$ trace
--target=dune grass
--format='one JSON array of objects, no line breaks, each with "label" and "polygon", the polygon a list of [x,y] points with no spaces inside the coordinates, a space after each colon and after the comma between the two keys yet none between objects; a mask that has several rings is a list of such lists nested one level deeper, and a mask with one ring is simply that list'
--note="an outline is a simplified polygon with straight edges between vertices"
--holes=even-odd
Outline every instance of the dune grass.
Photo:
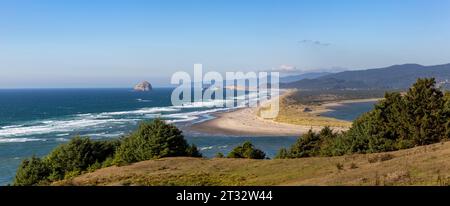
[{"label": "dune grass", "polygon": [[[351,122],[327,117],[320,116],[321,113],[328,110],[323,106],[314,104],[308,105],[301,104],[297,101],[292,98],[297,93],[294,91],[290,91],[285,94],[281,96],[279,101],[280,109],[278,115],[273,121],[279,122],[298,125],[317,126],[321,126],[340,127],[347,128],[351,126]],[[268,108],[260,108],[263,110]]]}]

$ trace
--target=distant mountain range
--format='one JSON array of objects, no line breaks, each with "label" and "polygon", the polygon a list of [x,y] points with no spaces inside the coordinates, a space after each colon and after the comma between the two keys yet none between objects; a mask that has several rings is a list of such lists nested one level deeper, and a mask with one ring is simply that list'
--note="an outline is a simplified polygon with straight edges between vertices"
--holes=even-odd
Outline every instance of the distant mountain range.
[{"label": "distant mountain range", "polygon": [[310,90],[331,89],[383,89],[387,90],[394,89],[402,89],[409,88],[418,78],[435,77],[439,86],[448,87],[450,80],[450,64],[430,66],[425,66],[417,64],[404,64],[402,65],[396,65],[388,67],[363,70],[347,71],[329,74],[315,78],[307,78],[296,81],[283,83],[283,80],[280,86],[282,88],[294,88]]},{"label": "distant mountain range", "polygon": [[329,72],[312,72],[310,73],[306,73],[298,75],[284,76],[286,77],[280,77],[280,82],[285,83],[289,83],[305,79],[316,79],[316,78],[331,74],[333,73]]}]

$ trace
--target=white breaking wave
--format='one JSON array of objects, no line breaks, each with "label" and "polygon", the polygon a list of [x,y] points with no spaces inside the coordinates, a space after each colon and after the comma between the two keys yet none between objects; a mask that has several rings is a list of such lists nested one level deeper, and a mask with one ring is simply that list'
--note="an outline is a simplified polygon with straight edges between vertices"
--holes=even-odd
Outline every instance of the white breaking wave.
[{"label": "white breaking wave", "polygon": [[4,126],[0,128],[2,129],[7,129],[19,127],[22,127],[24,125],[13,125],[9,126]]},{"label": "white breaking wave", "polygon": [[[246,105],[242,104],[232,108],[222,107],[216,107],[224,104],[228,101],[236,101],[234,100],[246,98],[241,96],[229,100],[210,100],[203,102],[194,102],[179,106],[155,107],[143,108],[135,110],[126,111],[108,112],[95,113],[77,114],[73,116],[69,116],[62,120],[56,120],[50,119],[23,124],[4,126],[0,127],[0,142],[15,142],[38,141],[43,139],[23,138],[14,138],[21,136],[37,135],[57,132],[62,134],[56,134],[57,137],[67,136],[80,130],[88,128],[103,129],[116,127],[120,127],[127,123],[135,123],[141,120],[159,117],[164,118],[167,123],[187,122],[197,120],[203,115],[243,107]],[[190,108],[212,108],[207,110],[187,112],[175,113]],[[249,93],[248,98],[253,100],[258,97],[256,93]],[[118,136],[122,134],[112,134],[102,133],[101,136]]]},{"label": "white breaking wave", "polygon": [[144,108],[136,110],[126,111],[112,112],[108,112],[100,113],[100,115],[104,115],[108,116],[109,115],[113,116],[120,115],[142,115],[155,113],[164,112],[173,112],[180,111],[180,109],[179,108],[167,107],[153,107],[151,108]]},{"label": "white breaking wave", "polygon": [[140,99],[135,99],[139,102],[150,102],[153,100],[148,100],[142,99],[138,98]]},{"label": "white breaking wave", "polygon": [[213,146],[209,146],[207,147],[203,147],[199,148],[201,152],[202,151],[205,150],[209,150],[213,149]]},{"label": "white breaking wave", "polygon": [[20,143],[34,141],[46,141],[46,139],[27,138],[0,138],[0,143]]},{"label": "white breaking wave", "polygon": [[202,115],[203,115],[216,112],[230,110],[228,109],[233,109],[231,108],[217,108],[213,109],[200,111],[187,112],[183,113],[178,113],[163,115],[160,116],[163,118],[172,118],[176,120],[166,120],[167,123],[171,123],[182,122],[192,121],[197,119]]},{"label": "white breaking wave", "polygon": [[40,123],[42,124],[37,125],[22,127],[12,127],[5,129],[0,129],[0,137],[9,137],[38,134],[44,134],[54,132],[71,132],[82,128],[98,126],[103,124],[118,123],[122,123],[132,121],[128,119],[73,119],[75,120],[44,121]]}]

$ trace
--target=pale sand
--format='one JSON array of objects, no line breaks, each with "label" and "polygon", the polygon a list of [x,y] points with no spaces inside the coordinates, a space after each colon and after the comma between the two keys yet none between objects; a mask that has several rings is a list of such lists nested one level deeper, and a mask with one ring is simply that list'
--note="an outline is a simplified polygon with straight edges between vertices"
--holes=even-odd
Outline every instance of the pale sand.
[{"label": "pale sand", "polygon": [[255,108],[242,108],[234,111],[214,114],[216,118],[205,122],[193,125],[190,129],[194,131],[212,134],[244,135],[271,136],[297,136],[306,132],[310,129],[316,130],[320,130],[322,127],[316,127],[296,125],[275,122],[271,120],[266,120],[257,116]]},{"label": "pale sand", "polygon": [[[217,118],[197,124],[192,125],[189,129],[198,132],[210,134],[234,135],[241,136],[250,135],[257,136],[298,136],[307,132],[311,129],[317,131],[321,130],[323,126],[298,125],[276,122],[272,120],[264,119],[257,115],[258,108],[243,108],[232,111],[213,114]],[[375,101],[379,99],[366,99],[362,100],[349,100],[323,104],[324,108],[335,106],[346,103]],[[344,131],[348,129],[348,127],[331,127],[335,131]],[[328,109],[324,109],[319,112],[324,112],[329,111]]]}]

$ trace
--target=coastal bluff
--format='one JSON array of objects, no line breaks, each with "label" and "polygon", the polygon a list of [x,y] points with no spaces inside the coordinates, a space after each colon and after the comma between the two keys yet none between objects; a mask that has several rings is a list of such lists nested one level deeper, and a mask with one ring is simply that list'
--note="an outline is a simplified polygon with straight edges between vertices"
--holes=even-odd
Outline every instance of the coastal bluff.
[{"label": "coastal bluff", "polygon": [[152,86],[148,81],[144,81],[134,86],[134,91],[138,91],[142,92],[146,91],[150,91],[152,90]]}]

